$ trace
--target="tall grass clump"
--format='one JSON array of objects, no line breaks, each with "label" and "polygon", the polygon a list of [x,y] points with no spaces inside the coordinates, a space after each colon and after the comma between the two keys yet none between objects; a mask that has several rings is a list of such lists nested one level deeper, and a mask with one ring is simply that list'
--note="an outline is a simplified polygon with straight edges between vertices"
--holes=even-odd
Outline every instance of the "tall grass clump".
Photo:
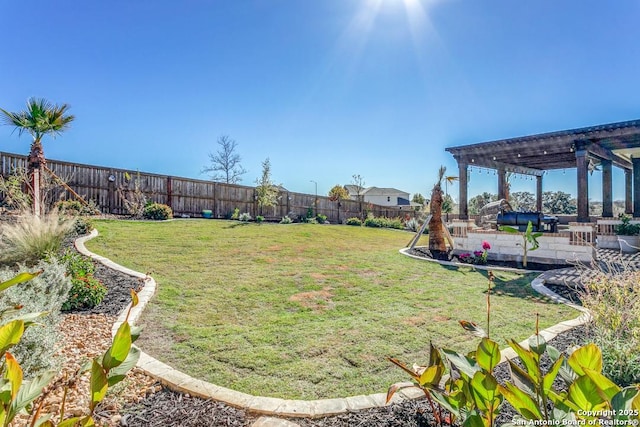
[{"label": "tall grass clump", "polygon": [[49,255],[58,253],[65,237],[73,229],[74,221],[60,216],[54,211],[46,215],[40,216],[25,213],[18,218],[17,222],[4,224],[0,228],[0,263],[7,265],[22,263],[29,265],[34,265],[40,260],[45,258]]},{"label": "tall grass clump", "polygon": [[603,365],[603,373],[616,383],[624,386],[640,382],[640,286],[640,272],[623,269],[615,274],[600,270],[593,276],[586,278],[584,288],[580,296],[583,306],[589,310],[593,317],[591,325],[594,343],[602,349]]},{"label": "tall grass clump", "polygon": [[[47,312],[49,314],[36,319],[36,325],[27,329],[18,345],[12,349],[12,353],[20,362],[25,376],[32,378],[51,369],[58,369],[61,361],[53,356],[56,350],[59,339],[59,326],[61,319],[60,312],[62,304],[66,301],[71,284],[70,279],[66,276],[66,267],[55,259],[48,261],[42,261],[35,265],[35,270],[42,271],[40,275],[34,279],[17,287],[12,287],[0,293],[0,312],[9,309],[2,317],[3,322],[9,321],[26,312],[33,313]],[[0,282],[4,282],[15,276],[15,270],[11,268],[0,269]],[[22,310],[10,310],[16,307],[22,307]]]}]

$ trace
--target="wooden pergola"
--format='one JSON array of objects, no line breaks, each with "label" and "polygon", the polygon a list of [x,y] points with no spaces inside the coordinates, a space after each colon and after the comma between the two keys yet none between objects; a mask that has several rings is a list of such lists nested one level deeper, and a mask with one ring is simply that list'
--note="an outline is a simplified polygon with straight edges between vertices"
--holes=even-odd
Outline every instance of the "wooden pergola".
[{"label": "wooden pergola", "polygon": [[612,169],[614,165],[623,169],[625,174],[625,211],[640,216],[640,120],[635,120],[520,137],[446,148],[457,160],[459,172],[459,202],[461,219],[468,219],[468,177],[467,172],[470,166],[497,170],[498,188],[498,198],[504,198],[506,194],[506,172],[535,176],[536,182],[536,209],[542,212],[542,186],[545,172],[551,170],[577,168],[577,222],[589,222],[588,189],[588,173],[598,166],[602,172],[602,183],[603,217],[613,217],[612,178]]}]

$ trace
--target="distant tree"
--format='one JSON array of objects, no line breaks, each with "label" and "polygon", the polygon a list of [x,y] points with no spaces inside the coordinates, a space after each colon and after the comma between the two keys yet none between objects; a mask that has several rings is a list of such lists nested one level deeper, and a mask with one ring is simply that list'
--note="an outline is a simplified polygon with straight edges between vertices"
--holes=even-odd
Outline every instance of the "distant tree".
[{"label": "distant tree", "polygon": [[516,210],[525,211],[531,211],[535,210],[536,202],[535,196],[532,193],[525,191],[521,192],[515,192],[511,194],[510,201],[511,206]]},{"label": "distant tree", "polygon": [[497,201],[497,195],[486,192],[483,193],[474,197],[468,201],[468,213],[471,215],[478,215],[483,207],[487,204],[493,201]]},{"label": "distant tree", "polygon": [[425,197],[420,193],[415,193],[411,201],[414,203],[417,203],[424,206],[426,201]]},{"label": "distant tree", "polygon": [[358,174],[354,174],[352,177],[352,184],[355,188],[356,192],[356,199],[359,203],[359,208],[362,216],[363,208],[362,210],[362,205],[364,198],[365,182],[362,176]]},{"label": "distant tree", "polygon": [[349,194],[347,190],[342,186],[338,184],[332,187],[328,194],[329,199],[334,202],[337,202],[337,219],[340,223],[340,213],[341,201],[344,200],[349,199]]},{"label": "distant tree", "polygon": [[450,195],[445,194],[443,198],[442,209],[442,213],[443,211],[447,215],[446,219],[448,222],[448,214],[453,212],[455,205],[455,203],[453,199]]},{"label": "distant tree", "polygon": [[364,179],[361,175],[357,174],[353,174],[355,175],[352,175],[352,179],[351,184],[355,187],[356,191],[356,200],[362,202],[363,200],[363,196],[365,188],[365,183]]},{"label": "distant tree", "polygon": [[577,203],[575,198],[572,198],[570,194],[561,191],[551,192],[553,191],[548,191],[542,193],[543,210],[544,212],[558,214],[564,214],[571,215],[577,213]]},{"label": "distant tree", "polygon": [[262,173],[260,178],[256,180],[256,198],[260,213],[263,214],[263,208],[268,207],[277,206],[278,186],[272,183],[270,159],[268,158],[262,162]]},{"label": "distant tree", "polygon": [[222,182],[229,184],[237,184],[242,180],[241,176],[247,172],[240,164],[241,160],[240,155],[236,153],[237,143],[234,139],[232,139],[227,135],[223,135],[218,138],[217,144],[221,147],[215,154],[209,152],[210,165],[202,169],[201,173],[211,173],[210,177],[213,181]]}]

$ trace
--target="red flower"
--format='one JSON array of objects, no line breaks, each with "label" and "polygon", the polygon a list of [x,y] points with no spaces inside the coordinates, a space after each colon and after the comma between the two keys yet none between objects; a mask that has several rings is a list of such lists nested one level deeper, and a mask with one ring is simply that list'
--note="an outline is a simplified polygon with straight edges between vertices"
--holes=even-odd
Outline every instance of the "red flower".
[{"label": "red flower", "polygon": [[485,250],[490,250],[491,248],[491,246],[488,241],[486,241],[486,240],[482,242],[482,249]]}]

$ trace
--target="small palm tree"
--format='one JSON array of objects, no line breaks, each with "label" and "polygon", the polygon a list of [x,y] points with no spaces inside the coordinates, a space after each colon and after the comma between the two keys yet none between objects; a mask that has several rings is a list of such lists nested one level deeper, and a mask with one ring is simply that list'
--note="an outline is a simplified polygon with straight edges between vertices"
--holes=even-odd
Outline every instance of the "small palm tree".
[{"label": "small palm tree", "polygon": [[445,256],[447,251],[443,229],[442,216],[443,195],[442,186],[442,181],[445,177],[446,167],[441,166],[438,173],[438,180],[431,191],[430,208],[431,218],[428,225],[429,233],[429,250],[435,258],[436,257]]},{"label": "small palm tree", "polygon": [[66,130],[75,117],[71,115],[66,114],[69,107],[67,104],[55,105],[44,99],[34,98],[29,98],[27,102],[27,107],[26,111],[16,112],[10,112],[0,108],[0,113],[5,124],[15,126],[20,135],[24,132],[28,132],[33,138],[29,155],[27,171],[30,173],[35,169],[39,169],[41,165],[45,165],[46,161],[43,150],[41,141],[44,136],[49,134],[54,137]]}]

